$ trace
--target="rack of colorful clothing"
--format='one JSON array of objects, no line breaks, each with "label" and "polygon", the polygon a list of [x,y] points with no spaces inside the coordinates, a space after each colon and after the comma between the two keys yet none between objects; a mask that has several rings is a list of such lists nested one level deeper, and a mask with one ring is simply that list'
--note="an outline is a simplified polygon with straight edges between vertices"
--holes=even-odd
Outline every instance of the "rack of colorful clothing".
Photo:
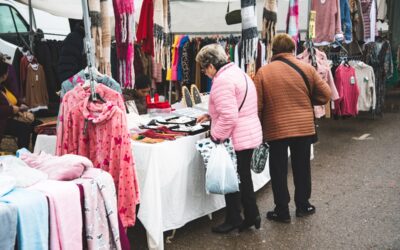
[{"label": "rack of colorful clothing", "polygon": [[0,230],[0,249],[7,249],[58,249],[130,249],[126,233],[121,225],[117,210],[116,192],[112,176],[108,173],[99,169],[95,169],[91,161],[84,157],[75,155],[53,156],[45,153],[33,154],[26,150],[18,150],[18,157],[12,156],[0,157],[0,217],[3,224]]}]

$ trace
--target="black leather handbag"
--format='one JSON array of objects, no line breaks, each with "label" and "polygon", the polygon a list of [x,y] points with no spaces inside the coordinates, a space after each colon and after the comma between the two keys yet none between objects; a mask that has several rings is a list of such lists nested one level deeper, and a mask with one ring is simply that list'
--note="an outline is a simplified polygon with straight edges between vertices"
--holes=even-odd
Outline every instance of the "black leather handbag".
[{"label": "black leather handbag", "polygon": [[225,18],[227,25],[231,25],[241,23],[242,20],[241,15],[241,11],[240,9],[231,11],[229,11],[230,7],[230,1],[228,1],[227,14],[226,12]]}]

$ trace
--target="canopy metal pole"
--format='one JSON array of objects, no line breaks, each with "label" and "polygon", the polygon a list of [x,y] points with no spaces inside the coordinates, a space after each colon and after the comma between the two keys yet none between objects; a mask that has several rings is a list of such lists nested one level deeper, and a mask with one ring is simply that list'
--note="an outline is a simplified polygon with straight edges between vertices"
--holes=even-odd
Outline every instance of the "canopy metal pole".
[{"label": "canopy metal pole", "polygon": [[33,1],[29,0],[28,4],[29,10],[29,40],[31,52],[33,53],[33,42],[34,44],[33,38],[34,34],[33,27],[33,15],[32,2]]},{"label": "canopy metal pole", "polygon": [[91,96],[93,101],[97,100],[95,90],[95,88],[93,68],[95,64],[95,58],[92,47],[92,41],[90,29],[91,25],[91,23],[89,15],[88,5],[87,0],[82,0],[83,19],[85,32],[84,45],[87,58],[88,69],[90,84]]}]

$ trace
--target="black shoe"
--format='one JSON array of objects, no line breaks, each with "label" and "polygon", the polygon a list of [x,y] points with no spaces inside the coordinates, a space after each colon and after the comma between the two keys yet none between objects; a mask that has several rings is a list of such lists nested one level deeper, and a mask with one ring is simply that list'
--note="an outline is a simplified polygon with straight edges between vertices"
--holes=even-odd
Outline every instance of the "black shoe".
[{"label": "black shoe", "polygon": [[268,211],[266,217],[268,220],[272,220],[278,222],[286,223],[290,223],[291,221],[290,215],[287,213],[281,214],[275,211]]},{"label": "black shoe", "polygon": [[235,229],[240,228],[238,227],[242,224],[234,225],[233,225],[229,223],[224,222],[224,223],[215,227],[212,227],[212,232],[215,233],[225,234],[230,232]]},{"label": "black shoe", "polygon": [[251,222],[250,222],[246,220],[244,220],[242,224],[239,227],[239,232],[241,232],[253,226],[254,225],[256,229],[259,229],[261,225],[261,218],[262,217],[258,216]]},{"label": "black shoe", "polygon": [[316,211],[316,210],[315,206],[314,206],[310,204],[306,207],[301,209],[299,208],[296,209],[296,216],[299,217],[303,217],[311,215],[315,213]]}]

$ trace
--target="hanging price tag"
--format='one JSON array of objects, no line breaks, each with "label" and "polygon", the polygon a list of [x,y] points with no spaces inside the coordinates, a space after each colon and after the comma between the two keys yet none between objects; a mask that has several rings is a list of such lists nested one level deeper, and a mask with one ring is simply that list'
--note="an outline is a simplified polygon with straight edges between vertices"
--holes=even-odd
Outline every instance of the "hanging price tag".
[{"label": "hanging price tag", "polygon": [[309,39],[314,39],[316,36],[315,26],[316,22],[316,11],[310,11],[309,28]]},{"label": "hanging price tag", "polygon": [[354,85],[355,83],[355,77],[353,76],[351,76],[350,81],[351,85]]},{"label": "hanging price tag", "polygon": [[39,76],[37,75],[35,75],[35,81],[39,81]]}]

